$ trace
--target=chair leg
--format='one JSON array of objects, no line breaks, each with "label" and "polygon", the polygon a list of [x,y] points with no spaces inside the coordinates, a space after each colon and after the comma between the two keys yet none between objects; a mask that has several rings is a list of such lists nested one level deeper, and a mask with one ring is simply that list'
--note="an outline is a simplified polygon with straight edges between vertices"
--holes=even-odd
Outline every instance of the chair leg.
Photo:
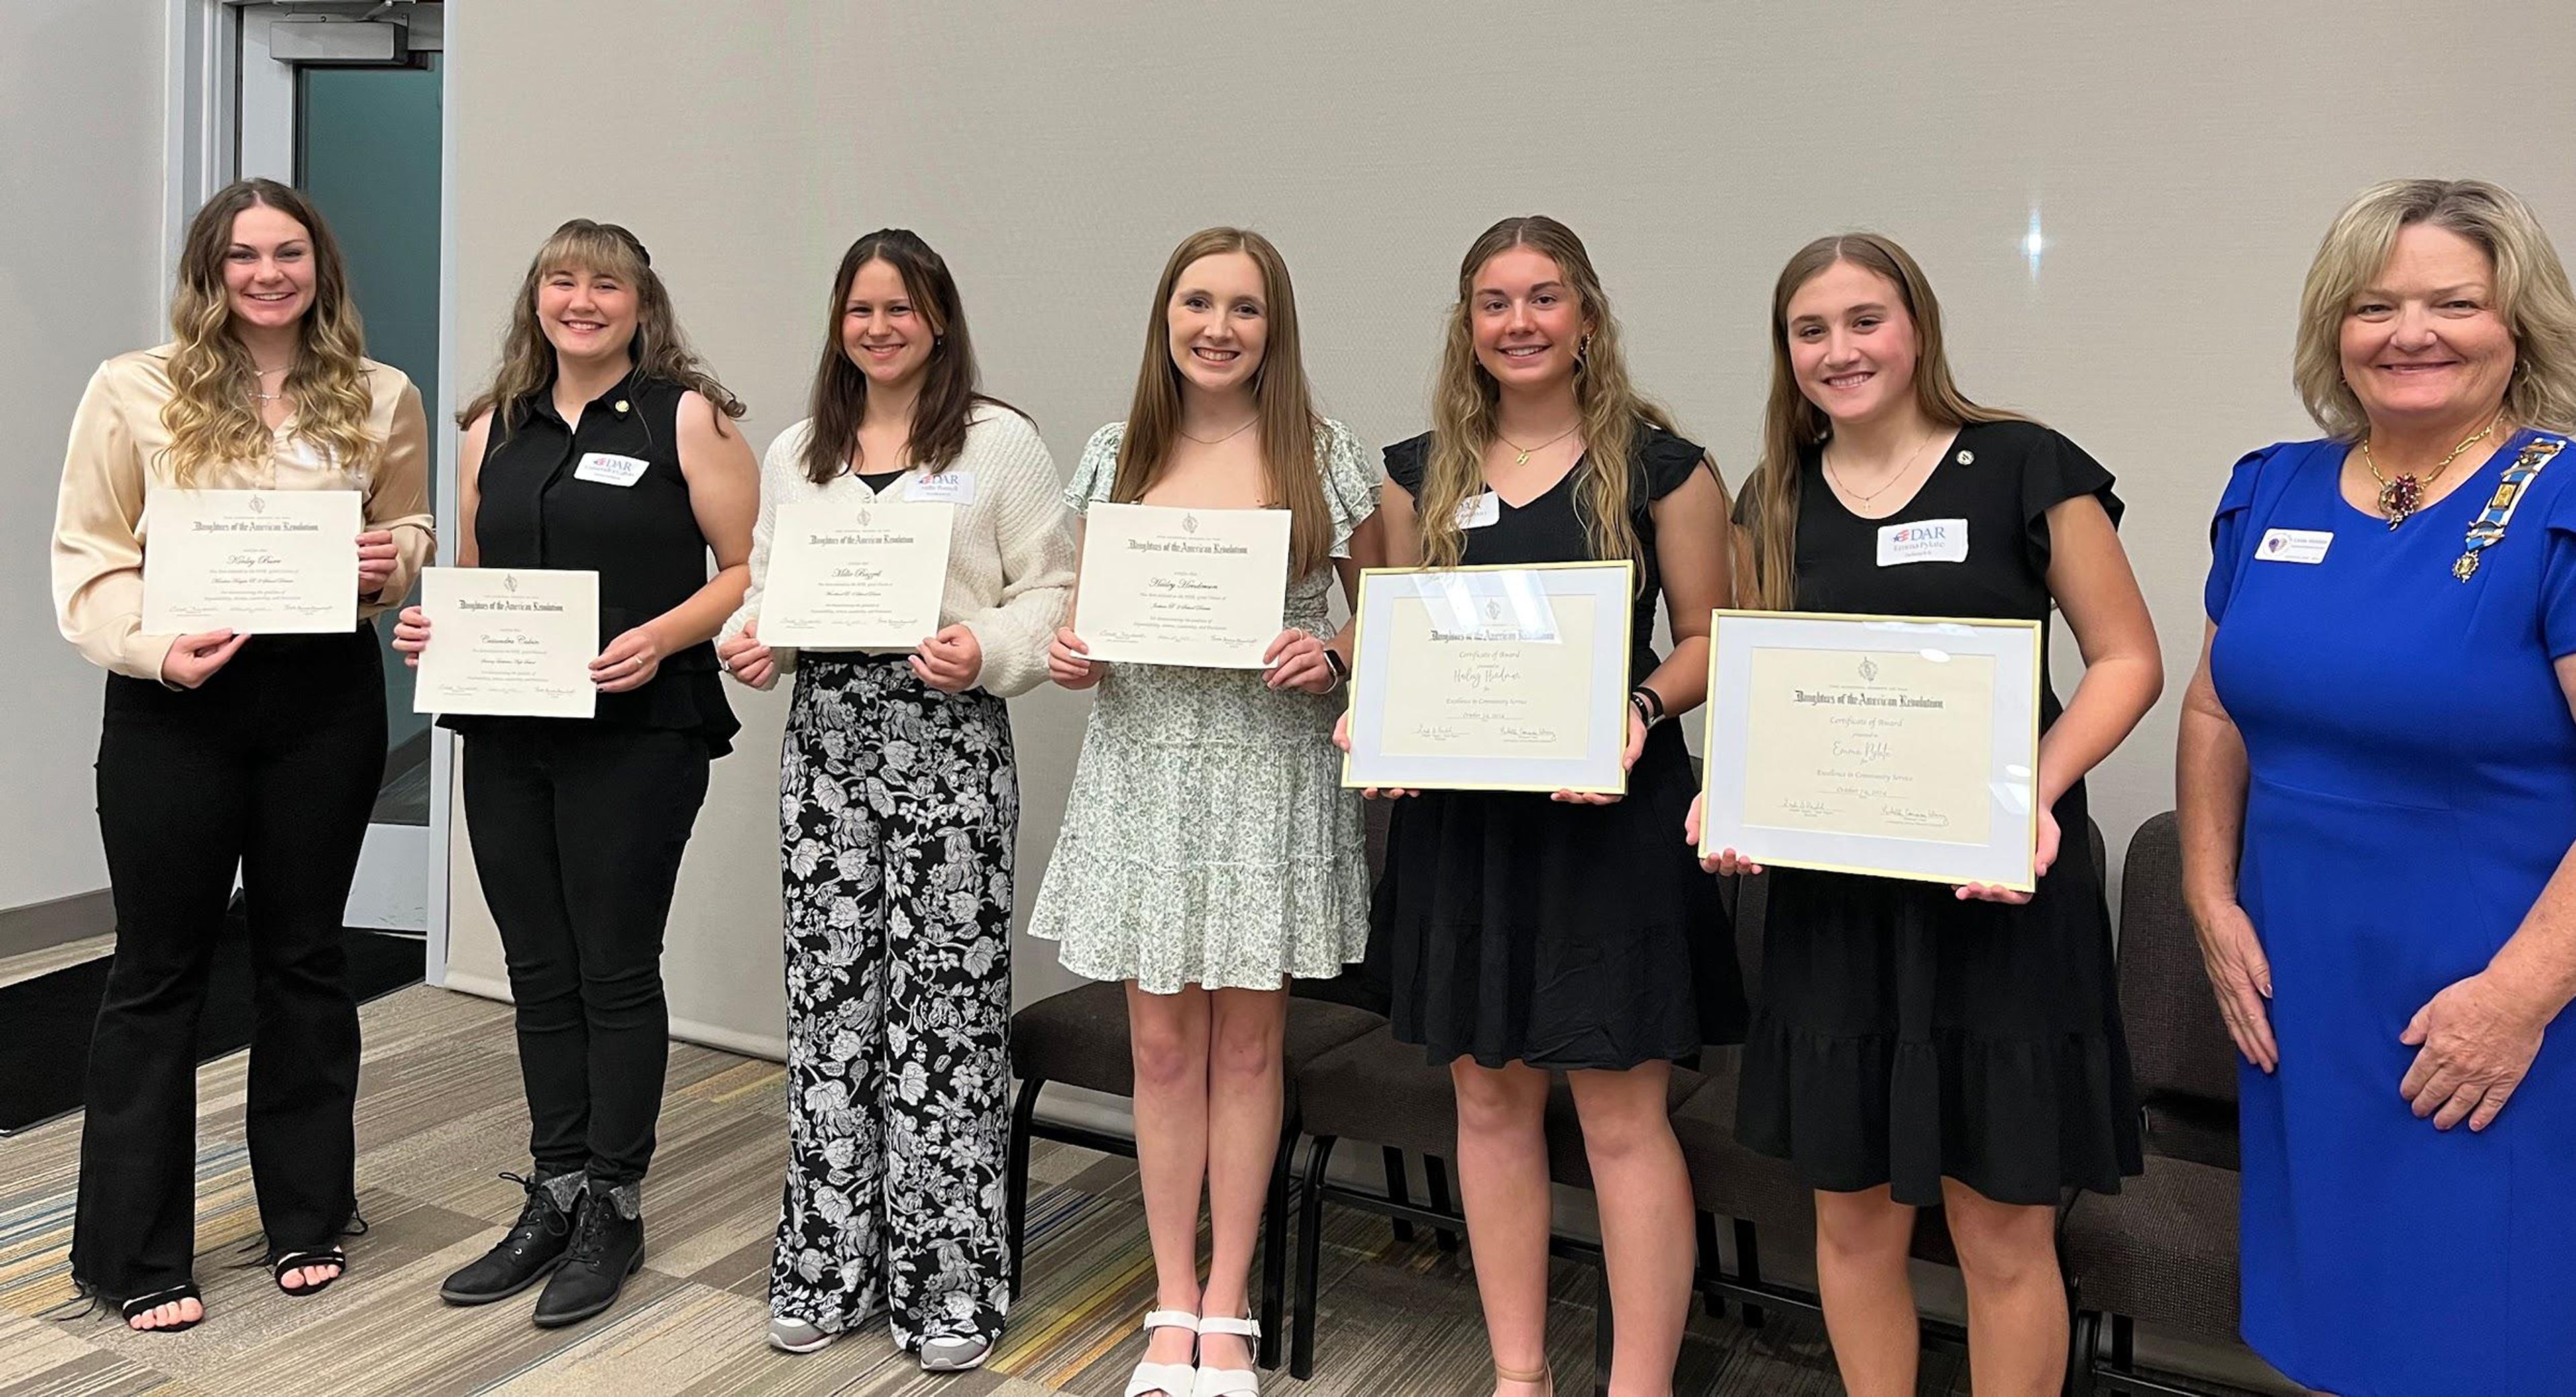
[{"label": "chair leg", "polygon": [[[1762,1280],[1756,1224],[1747,1219],[1733,1219],[1733,1229],[1737,1255],[1737,1273],[1740,1280],[1749,1285],[1759,1284]],[[1746,1301],[1743,1305],[1743,1324],[1749,1329],[1761,1329],[1766,1321],[1764,1308]]]},{"label": "chair leg", "polygon": [[[1386,1184],[1386,1195],[1390,1201],[1402,1205],[1409,1205],[1410,1201],[1405,1154],[1399,1147],[1385,1146],[1383,1150]],[[1398,1218],[1392,1221],[1392,1234],[1397,1243],[1410,1243],[1414,1238],[1414,1229],[1409,1221]]]},{"label": "chair leg", "polygon": [[1292,1153],[1300,1132],[1297,1116],[1292,1112],[1284,1122],[1275,1156],[1265,1213],[1262,1252],[1261,1330],[1255,1360],[1258,1367],[1275,1370],[1280,1364],[1280,1332],[1284,1323],[1291,1211],[1290,1176]]},{"label": "chair leg", "polygon": [[1014,1107],[1006,1155],[1006,1231],[1010,1270],[1010,1292],[1014,1300],[1024,1297],[1023,1283],[1031,1126],[1044,1079],[1024,1080]]},{"label": "chair leg", "polygon": [[1595,1367],[1594,1393],[1599,1397],[1608,1397],[1615,1340],[1610,1280],[1606,1259],[1599,1273],[1596,1302]]},{"label": "chair leg", "polygon": [[1325,1176],[1335,1139],[1328,1136],[1316,1137],[1310,1145],[1300,1201],[1297,1278],[1292,1304],[1294,1330],[1289,1369],[1291,1376],[1302,1381],[1312,1376],[1319,1292],[1320,1249]]},{"label": "chair leg", "polygon": [[1697,1260],[1693,1275],[1701,1282],[1700,1295],[1707,1314],[1713,1319],[1721,1319],[1725,1316],[1726,1302],[1723,1295],[1712,1283],[1722,1272],[1722,1260],[1719,1250],[1714,1215],[1704,1211],[1695,1211],[1695,1225]]},{"label": "chair leg", "polygon": [[2070,1334],[2070,1355],[2069,1370],[2064,1390],[2068,1397],[2093,1397],[2096,1387],[2094,1363],[2102,1317],[2095,1313],[2079,1311],[2074,1316]]},{"label": "chair leg", "polygon": [[[1447,1161],[1427,1153],[1423,1158],[1428,1206],[1435,1211],[1454,1216],[1458,1215],[1451,1192]],[[1437,1248],[1444,1253],[1455,1253],[1462,1237],[1456,1228],[1440,1228],[1437,1234]]]},{"label": "chair leg", "polygon": [[2134,1371],[2134,1322],[2128,1315],[2114,1315],[2109,1318],[2111,1361],[2116,1371],[2127,1373]]}]

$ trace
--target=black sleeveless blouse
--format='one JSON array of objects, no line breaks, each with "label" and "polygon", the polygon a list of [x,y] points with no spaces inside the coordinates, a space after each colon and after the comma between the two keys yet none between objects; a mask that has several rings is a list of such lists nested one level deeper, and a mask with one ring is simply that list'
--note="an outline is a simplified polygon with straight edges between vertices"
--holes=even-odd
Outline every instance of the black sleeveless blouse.
[{"label": "black sleeveless blouse", "polygon": [[[554,405],[551,385],[503,411],[492,426],[478,477],[475,535],[480,566],[592,570],[599,575],[600,646],[689,600],[709,577],[709,545],[696,520],[678,452],[677,417],[683,386],[632,373],[586,406],[576,424],[566,424]],[[594,722],[698,732],[716,756],[725,753],[740,726],[724,696],[713,644],[702,642],[666,656],[652,680],[632,691],[599,694]],[[621,459],[582,469],[595,456]]]}]

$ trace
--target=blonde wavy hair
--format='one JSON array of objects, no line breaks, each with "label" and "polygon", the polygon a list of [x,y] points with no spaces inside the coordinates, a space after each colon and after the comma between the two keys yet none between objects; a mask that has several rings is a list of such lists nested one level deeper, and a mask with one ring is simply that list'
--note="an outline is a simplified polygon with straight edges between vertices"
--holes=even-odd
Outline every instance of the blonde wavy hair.
[{"label": "blonde wavy hair", "polygon": [[171,439],[160,459],[172,482],[193,487],[218,462],[267,459],[273,449],[273,434],[256,408],[257,366],[232,331],[233,312],[224,273],[236,216],[252,207],[271,207],[302,225],[314,263],[313,301],[300,322],[300,345],[279,391],[295,401],[293,434],[320,449],[340,467],[363,479],[374,469],[385,443],[367,433],[374,402],[364,365],[362,324],[336,240],[317,211],[301,194],[276,181],[255,178],[235,182],[214,195],[190,221],[169,314],[175,342],[167,367],[172,391],[159,416]]},{"label": "blonde wavy hair", "polygon": [[1675,433],[1671,416],[1635,389],[1627,371],[1617,322],[1583,243],[1569,228],[1551,217],[1533,215],[1504,218],[1476,238],[1462,259],[1432,403],[1433,432],[1417,508],[1417,525],[1426,566],[1455,567],[1464,553],[1464,538],[1457,517],[1460,506],[1484,488],[1482,454],[1494,438],[1499,386],[1476,358],[1472,317],[1476,276],[1490,259],[1513,248],[1527,247],[1553,260],[1589,326],[1588,347],[1579,352],[1574,387],[1585,451],[1575,489],[1575,506],[1596,557],[1605,560],[1635,557],[1639,547],[1631,518],[1632,470],[1641,422]]},{"label": "blonde wavy hair", "polygon": [[2302,293],[2293,380],[2312,418],[2335,440],[2356,441],[2369,427],[2360,401],[2344,380],[2339,339],[2353,299],[2384,271],[2400,231],[2418,223],[2445,229],[2479,246],[2492,262],[2498,312],[2511,328],[2517,359],[2502,407],[2510,422],[2562,432],[2576,426],[2576,297],[2561,259],[2528,205],[2508,190],[2484,180],[2397,179],[2375,184],[2355,197],[2337,216],[2320,244]]},{"label": "blonde wavy hair", "polygon": [[1142,362],[1120,443],[1110,497],[1115,502],[1139,501],[1167,464],[1181,417],[1181,373],[1170,346],[1169,306],[1179,280],[1190,265],[1208,256],[1239,252],[1250,257],[1261,273],[1267,329],[1262,358],[1251,379],[1269,499],[1290,511],[1290,568],[1300,578],[1329,562],[1333,528],[1318,469],[1315,440],[1321,423],[1305,372],[1292,282],[1283,256],[1265,236],[1247,229],[1219,226],[1194,232],[1175,246],[1160,277],[1148,322]]},{"label": "blonde wavy hair", "polygon": [[524,422],[533,397],[553,381],[556,370],[555,352],[536,316],[537,294],[545,278],[556,271],[577,270],[610,276],[636,290],[638,323],[628,348],[634,375],[671,382],[698,393],[716,409],[718,433],[725,431],[725,419],[740,419],[748,409],[705,368],[680,329],[666,286],[651,266],[648,251],[636,236],[621,226],[577,217],[561,225],[540,247],[524,277],[503,342],[501,362],[491,382],[457,414],[460,429],[496,408],[496,443]]},{"label": "blonde wavy hair", "polygon": [[1940,305],[1919,263],[1891,237],[1859,231],[1816,238],[1793,254],[1777,278],[1771,305],[1771,371],[1759,460],[1742,493],[1743,543],[1734,553],[1738,605],[1783,611],[1796,605],[1795,557],[1804,449],[1823,444],[1831,434],[1831,418],[1799,388],[1789,349],[1788,307],[1798,290],[1837,263],[1847,263],[1889,281],[1915,331],[1918,352],[1911,386],[1918,409],[1937,427],[1953,428],[1972,423],[2027,420],[2018,414],[1977,404],[1957,388],[1947,357]]}]

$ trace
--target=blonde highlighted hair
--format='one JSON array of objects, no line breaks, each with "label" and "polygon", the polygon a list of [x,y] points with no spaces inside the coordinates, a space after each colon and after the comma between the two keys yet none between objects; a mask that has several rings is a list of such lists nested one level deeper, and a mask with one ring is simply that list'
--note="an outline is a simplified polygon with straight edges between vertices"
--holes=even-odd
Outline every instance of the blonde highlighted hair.
[{"label": "blonde highlighted hair", "polygon": [[337,243],[317,211],[301,194],[275,181],[255,178],[235,182],[214,195],[193,217],[184,243],[170,314],[175,343],[167,368],[173,392],[160,411],[171,440],[161,460],[169,478],[181,487],[194,485],[218,462],[265,459],[273,449],[273,434],[256,407],[257,373],[249,352],[231,332],[233,315],[224,271],[237,215],[252,207],[269,207],[301,224],[314,262],[313,300],[299,323],[299,346],[279,391],[295,401],[293,432],[360,479],[371,473],[385,442],[367,434],[374,402],[364,363],[362,326]]},{"label": "blonde highlighted hair", "polygon": [[1831,418],[1801,392],[1790,356],[1788,307],[1800,288],[1834,265],[1847,263],[1890,282],[1916,333],[1917,355],[1911,386],[1917,407],[1935,427],[1954,428],[1973,423],[2026,420],[2022,415],[1977,404],[1957,387],[1948,362],[1939,303],[1919,263],[1895,240],[1872,232],[1851,232],[1818,238],[1797,250],[1778,275],[1771,304],[1771,377],[1763,419],[1762,447],[1756,468],[1744,486],[1741,513],[1745,522],[1734,555],[1739,606],[1783,611],[1796,605],[1795,555],[1804,450],[1822,445],[1831,435]]},{"label": "blonde highlighted hair", "polygon": [[1293,288],[1283,256],[1265,236],[1247,229],[1214,226],[1189,235],[1173,251],[1160,278],[1149,317],[1142,362],[1120,444],[1109,498],[1120,503],[1140,500],[1168,463],[1181,416],[1181,373],[1170,347],[1169,304],[1182,274],[1201,258],[1229,253],[1245,253],[1261,271],[1267,330],[1262,358],[1251,378],[1269,500],[1291,512],[1290,561],[1292,574],[1301,578],[1329,561],[1334,529],[1320,478],[1316,447],[1321,423],[1304,370]]},{"label": "blonde highlighted hair", "polygon": [[2321,243],[2304,283],[2294,364],[2294,382],[2312,418],[2334,439],[2357,441],[2369,427],[2361,403],[2343,378],[2340,331],[2355,298],[2383,273],[2401,230],[2423,223],[2455,233],[2481,248],[2492,262],[2497,311],[2511,329],[2518,357],[2502,405],[2511,422],[2563,432],[2576,426],[2576,299],[2561,259],[2528,206],[2508,190],[2484,180],[2399,179],[2378,183],[2359,194],[2338,214]]},{"label": "blonde highlighted hair", "polygon": [[1618,326],[1586,248],[1570,229],[1551,217],[1531,215],[1504,218],[1477,236],[1462,260],[1432,404],[1433,429],[1417,506],[1417,527],[1426,566],[1456,567],[1465,549],[1458,508],[1484,488],[1483,452],[1494,439],[1499,386],[1475,356],[1473,317],[1474,280],[1490,259],[1514,248],[1528,248],[1554,261],[1588,325],[1587,346],[1579,351],[1574,388],[1584,449],[1573,501],[1596,558],[1634,558],[1639,548],[1631,513],[1640,423],[1675,432],[1670,415],[1636,390],[1627,372]]},{"label": "blonde highlighted hair", "polygon": [[579,270],[610,277],[635,289],[638,321],[628,350],[635,375],[674,383],[700,394],[715,409],[718,432],[723,433],[726,419],[741,418],[748,409],[704,367],[680,329],[667,289],[651,265],[648,251],[636,236],[620,225],[577,218],[562,224],[542,245],[528,267],[505,334],[500,365],[490,383],[458,414],[457,425],[465,428],[487,411],[497,411],[493,441],[501,440],[522,421],[534,395],[552,382],[556,369],[555,352],[536,316],[537,294],[546,277],[558,271]]}]

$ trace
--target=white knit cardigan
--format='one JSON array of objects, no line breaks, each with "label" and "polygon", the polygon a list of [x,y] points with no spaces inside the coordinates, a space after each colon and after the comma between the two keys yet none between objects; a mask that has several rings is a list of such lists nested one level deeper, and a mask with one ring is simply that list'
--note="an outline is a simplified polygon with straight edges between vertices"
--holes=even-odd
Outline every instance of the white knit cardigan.
[{"label": "white knit cardigan", "polygon": [[[977,686],[1002,698],[1023,694],[1046,677],[1046,646],[1062,620],[1074,577],[1075,544],[1059,498],[1063,483],[1039,434],[1026,418],[1006,408],[978,405],[961,455],[944,469],[973,475],[973,499],[956,510],[939,624],[964,624],[983,650]],[[764,459],[748,589],[740,607],[726,622],[718,641],[729,640],[760,612],[777,508],[781,503],[822,498],[828,492],[872,493],[868,485],[846,474],[818,486],[804,473],[803,456],[811,419],[790,426],[772,442]],[[796,662],[793,648],[773,647],[777,673],[786,673]]]}]

